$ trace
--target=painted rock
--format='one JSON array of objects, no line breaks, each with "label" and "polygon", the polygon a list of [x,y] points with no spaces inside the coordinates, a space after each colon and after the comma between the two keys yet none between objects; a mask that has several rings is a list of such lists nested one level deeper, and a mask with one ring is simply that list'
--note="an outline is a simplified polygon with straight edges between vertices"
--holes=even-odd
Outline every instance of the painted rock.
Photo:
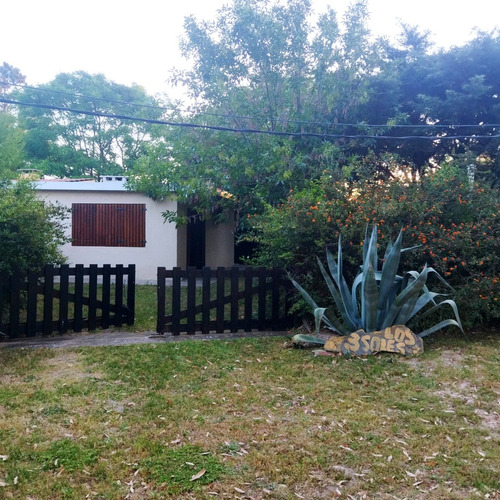
[{"label": "painted rock", "polygon": [[368,333],[363,330],[359,330],[346,337],[332,337],[325,342],[324,350],[332,352],[338,352],[351,355],[362,356],[372,354],[379,352],[390,352],[405,355],[415,355],[423,352],[423,343],[422,339],[414,334],[410,329],[405,326],[398,325],[386,328],[384,330]]}]

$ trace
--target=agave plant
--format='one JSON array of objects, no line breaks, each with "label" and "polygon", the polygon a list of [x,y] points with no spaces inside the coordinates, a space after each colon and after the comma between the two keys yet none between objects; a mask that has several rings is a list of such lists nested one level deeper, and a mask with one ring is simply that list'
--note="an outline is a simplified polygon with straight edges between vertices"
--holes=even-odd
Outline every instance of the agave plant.
[{"label": "agave plant", "polygon": [[[456,303],[449,299],[437,301],[444,294],[428,291],[427,280],[430,274],[435,274],[442,283],[448,286],[444,280],[433,268],[425,266],[421,272],[410,271],[401,276],[397,274],[402,252],[415,248],[402,249],[402,230],[394,243],[389,241],[380,271],[377,249],[377,226],[374,226],[370,236],[367,228],[363,250],[363,263],[359,273],[356,277],[350,290],[343,275],[341,238],[339,237],[337,262],[327,249],[327,270],[318,257],[318,264],[336,306],[336,311],[330,311],[326,308],[319,307],[314,300],[296,281],[292,279],[293,284],[313,309],[317,334],[322,324],[339,335],[348,335],[357,330],[362,329],[367,332],[377,331],[395,325],[407,325],[430,315],[443,306],[450,306],[456,319],[446,319],[416,334],[423,337],[448,326],[455,325],[463,331]],[[314,342],[313,336],[303,336],[304,342]],[[325,343],[321,339],[317,339],[317,343]]]}]

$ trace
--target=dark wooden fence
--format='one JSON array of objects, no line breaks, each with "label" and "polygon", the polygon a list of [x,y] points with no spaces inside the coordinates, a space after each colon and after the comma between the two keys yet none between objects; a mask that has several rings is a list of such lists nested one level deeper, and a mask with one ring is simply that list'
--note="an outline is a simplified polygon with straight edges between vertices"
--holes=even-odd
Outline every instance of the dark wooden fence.
[{"label": "dark wooden fence", "polygon": [[0,330],[2,338],[30,337],[38,335],[49,335],[55,332],[62,334],[71,331],[78,332],[85,328],[91,330],[134,323],[135,298],[135,266],[107,265],[100,267],[93,265],[86,267],[79,265],[72,267],[65,265],[59,267],[47,266],[40,272],[31,271],[27,273],[16,272],[11,276],[0,276]]},{"label": "dark wooden fence", "polygon": [[221,268],[213,269],[206,267],[200,270],[189,268],[187,270],[158,268],[158,288],[157,333],[171,332],[174,336],[183,332],[189,334],[214,332],[218,333],[259,330],[282,330],[292,325],[293,319],[289,312],[290,306],[291,284],[281,270],[276,268],[272,269],[235,266],[231,268]]}]

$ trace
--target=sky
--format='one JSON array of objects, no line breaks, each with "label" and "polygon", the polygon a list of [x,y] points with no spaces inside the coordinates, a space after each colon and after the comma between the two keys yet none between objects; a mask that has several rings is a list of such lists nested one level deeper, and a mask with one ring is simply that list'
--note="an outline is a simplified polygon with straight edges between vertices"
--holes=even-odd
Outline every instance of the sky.
[{"label": "sky", "polygon": [[[225,0],[84,0],[3,0],[1,8],[0,49],[0,64],[6,62],[20,69],[30,85],[50,82],[58,73],[82,70],[91,73],[102,73],[115,82],[128,85],[135,83],[144,87],[150,94],[165,93],[174,97],[183,97],[167,85],[170,68],[185,66],[178,47],[185,17],[189,15],[208,20],[214,17],[218,8],[230,2]],[[446,48],[464,43],[472,38],[474,28],[489,32],[500,25],[500,2],[491,0],[368,0],[368,7],[371,15],[370,28],[375,35],[397,36],[400,21],[431,31],[431,39],[437,46]],[[348,4],[349,0],[311,0],[314,11],[321,14],[329,4],[341,17]]]}]

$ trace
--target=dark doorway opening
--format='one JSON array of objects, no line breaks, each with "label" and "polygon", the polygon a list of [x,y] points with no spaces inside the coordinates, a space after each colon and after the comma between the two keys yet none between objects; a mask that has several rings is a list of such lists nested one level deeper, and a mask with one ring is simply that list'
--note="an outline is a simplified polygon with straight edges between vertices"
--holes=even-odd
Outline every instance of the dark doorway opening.
[{"label": "dark doorway opening", "polygon": [[199,219],[199,216],[193,212],[189,211],[188,214],[189,222],[187,226],[187,250],[186,248],[187,262],[187,266],[193,266],[199,269],[205,266],[205,221]]}]

